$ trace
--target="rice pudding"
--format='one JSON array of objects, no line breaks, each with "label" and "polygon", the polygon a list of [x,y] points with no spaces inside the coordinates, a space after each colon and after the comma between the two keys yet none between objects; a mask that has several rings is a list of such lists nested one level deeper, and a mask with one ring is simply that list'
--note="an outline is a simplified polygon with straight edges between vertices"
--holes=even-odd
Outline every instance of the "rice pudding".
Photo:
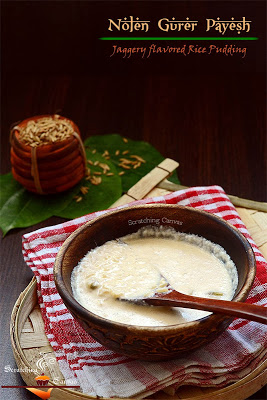
[{"label": "rice pudding", "polygon": [[146,227],[133,234],[128,235],[116,240],[112,240],[88,252],[74,269],[71,278],[71,283],[74,297],[83,307],[100,316],[113,321],[140,326],[162,326],[178,324],[199,319],[210,314],[209,312],[185,308],[157,307],[146,305],[140,305],[125,301],[119,301],[123,299],[135,299],[152,296],[156,292],[168,292],[168,283],[174,289],[183,293],[195,296],[229,300],[233,299],[238,280],[237,270],[232,260],[221,246],[196,235],[177,232],[173,228],[155,227]]}]

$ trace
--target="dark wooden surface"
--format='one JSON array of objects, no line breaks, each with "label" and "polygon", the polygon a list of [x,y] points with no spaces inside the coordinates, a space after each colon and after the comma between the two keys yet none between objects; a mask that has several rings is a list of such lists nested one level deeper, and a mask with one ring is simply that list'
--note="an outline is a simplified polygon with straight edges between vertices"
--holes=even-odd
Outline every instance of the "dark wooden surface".
[{"label": "dark wooden surface", "polygon": [[[255,1],[239,2],[180,2],[178,10],[176,2],[160,2],[128,2],[127,6],[122,2],[41,2],[7,1],[2,3],[2,116],[1,139],[1,173],[10,171],[9,150],[9,127],[12,123],[33,115],[57,112],[74,120],[78,125],[84,138],[92,134],[119,133],[134,139],[150,141],[165,157],[170,157],[180,162],[179,177],[184,186],[220,184],[227,193],[260,201],[267,201],[265,89],[265,2]],[[111,44],[98,42],[98,37],[107,35],[106,18],[115,18],[131,15],[154,18],[165,15],[167,9],[169,16],[208,16],[214,13],[226,18],[230,11],[237,17],[245,15],[254,21],[252,34],[259,36],[261,40],[247,45],[248,56],[244,59],[232,56],[183,58],[158,56],[150,60],[131,59],[127,60],[110,58]],[[33,274],[24,263],[21,252],[21,236],[26,232],[62,221],[59,217],[50,219],[28,229],[18,229],[11,232],[2,240],[1,249],[1,385],[23,385],[19,373],[4,373],[4,366],[16,368],[9,340],[9,321],[12,308],[19,294],[29,282]],[[4,389],[1,399],[32,399],[33,395],[22,389]],[[266,399],[266,391],[263,389],[249,398],[260,400]]]}]

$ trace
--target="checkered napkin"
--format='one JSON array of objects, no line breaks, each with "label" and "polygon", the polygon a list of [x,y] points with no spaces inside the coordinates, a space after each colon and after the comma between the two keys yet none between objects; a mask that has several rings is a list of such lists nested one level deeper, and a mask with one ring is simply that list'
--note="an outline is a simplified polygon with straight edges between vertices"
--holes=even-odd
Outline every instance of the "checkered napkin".
[{"label": "checkered napkin", "polygon": [[[129,359],[106,348],[97,342],[81,328],[79,324],[70,315],[56,289],[53,277],[53,266],[56,254],[64,241],[75,229],[95,217],[110,212],[106,210],[81,217],[68,222],[38,230],[23,236],[23,253],[25,260],[36,276],[38,299],[45,325],[45,332],[55,352],[61,370],[66,380],[66,385],[79,385],[83,392],[93,396],[116,397],[128,397],[136,395],[144,397],[172,385],[176,388],[185,384],[200,386],[212,386],[221,387],[231,382],[237,381],[248,374],[256,368],[266,356],[267,349],[267,327],[262,324],[241,319],[235,319],[226,331],[217,339],[205,347],[190,354],[186,357],[164,362],[147,362]],[[252,245],[257,261],[257,273],[255,281],[247,302],[260,305],[267,305],[267,264],[222,188],[215,186],[186,189],[164,196],[138,201],[131,204],[159,203],[176,204],[194,207],[216,214],[232,224],[240,230]]]}]

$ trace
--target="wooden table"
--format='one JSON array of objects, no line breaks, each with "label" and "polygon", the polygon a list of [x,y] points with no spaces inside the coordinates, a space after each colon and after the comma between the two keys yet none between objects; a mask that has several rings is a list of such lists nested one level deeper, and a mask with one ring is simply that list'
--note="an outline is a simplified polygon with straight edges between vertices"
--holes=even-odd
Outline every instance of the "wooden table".
[{"label": "wooden table", "polygon": [[[242,3],[242,13],[237,2],[230,6],[235,8],[236,15],[249,15],[261,40],[255,46],[249,45],[247,59],[209,58],[182,59],[159,57],[144,63],[137,59],[130,60],[116,59],[113,63],[109,57],[110,49],[106,43],[99,44],[96,38],[107,33],[106,22],[110,15],[117,17],[131,13],[145,17],[149,14],[152,19],[164,14],[165,10],[162,3],[154,6],[132,4],[128,10],[121,4],[115,8],[107,3],[98,5],[93,2],[55,2],[3,2],[3,35],[2,128],[1,173],[10,171],[9,150],[9,126],[14,122],[33,115],[59,112],[77,123],[84,137],[94,134],[119,133],[134,139],[150,141],[164,156],[180,161],[179,176],[182,183],[188,186],[217,184],[223,186],[227,193],[260,201],[267,201],[266,185],[267,177],[266,159],[264,43],[264,1]],[[12,308],[18,296],[31,280],[32,273],[24,263],[21,252],[21,235],[35,229],[61,222],[61,218],[51,218],[46,221],[26,229],[18,229],[11,232],[2,240],[1,271],[1,371],[6,366],[16,368],[9,340],[9,321]],[[187,7],[182,1],[180,14],[186,13],[204,16],[216,11],[211,3],[209,10],[204,3],[190,2]],[[4,389],[1,399],[32,399],[33,395],[22,389]],[[18,372],[3,372],[2,385],[24,385]],[[263,389],[249,398],[260,400],[266,399],[266,391]],[[168,7],[170,15],[178,15],[173,4]],[[63,21],[59,28],[58,21]]]}]

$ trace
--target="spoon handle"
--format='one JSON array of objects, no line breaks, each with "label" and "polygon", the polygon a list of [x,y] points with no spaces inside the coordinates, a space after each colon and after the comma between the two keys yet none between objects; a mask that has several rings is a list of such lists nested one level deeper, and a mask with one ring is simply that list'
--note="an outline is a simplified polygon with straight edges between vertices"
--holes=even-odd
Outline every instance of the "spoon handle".
[{"label": "spoon handle", "polygon": [[259,306],[246,303],[212,299],[208,298],[203,298],[192,296],[186,295],[173,290],[166,294],[157,294],[152,298],[147,298],[143,300],[150,305],[161,306],[182,307],[186,308],[190,308],[213,312],[246,319],[251,320],[265,324],[267,324],[267,310],[264,306]]}]

